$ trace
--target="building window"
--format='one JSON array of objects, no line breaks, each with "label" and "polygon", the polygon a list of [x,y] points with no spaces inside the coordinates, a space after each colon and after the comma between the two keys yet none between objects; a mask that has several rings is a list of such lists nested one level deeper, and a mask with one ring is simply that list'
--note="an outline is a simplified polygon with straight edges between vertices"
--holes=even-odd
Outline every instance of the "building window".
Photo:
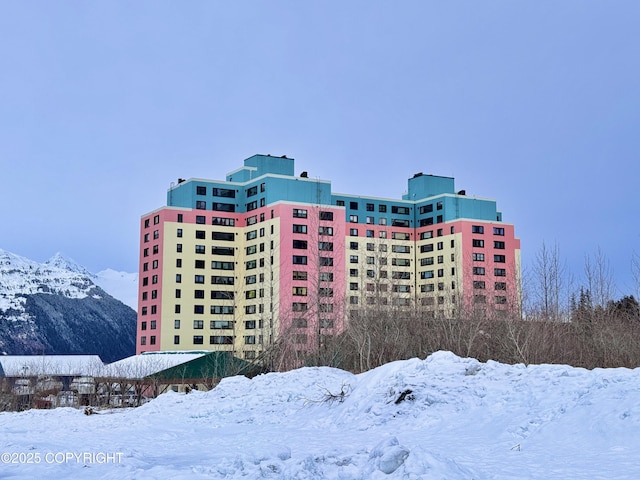
[{"label": "building window", "polygon": [[392,219],[392,221],[391,225],[393,226],[406,227],[410,227],[410,223],[409,220],[396,219]]},{"label": "building window", "polygon": [[308,307],[308,304],[306,303],[294,302],[292,304],[292,310],[295,312],[300,312],[307,311]]},{"label": "building window", "polygon": [[155,345],[156,343],[156,337],[157,336],[153,335],[151,336],[150,337],[150,345]]},{"label": "building window", "polygon": [[473,284],[473,288],[476,289],[485,289],[485,282],[483,281],[474,281]]},{"label": "building window", "polygon": [[298,240],[294,239],[293,242],[293,248],[296,249],[307,249],[307,241],[305,240]]},{"label": "building window", "polygon": [[472,246],[475,247],[480,247],[480,248],[484,247],[484,240],[480,239],[473,239],[472,242]]},{"label": "building window", "polygon": [[333,243],[331,242],[319,242],[318,245],[318,249],[321,251],[333,251]]},{"label": "building window", "polygon": [[198,345],[200,345],[204,343],[203,340],[204,337],[200,335],[196,335],[194,336],[193,337],[193,344]]},{"label": "building window", "polygon": [[506,276],[506,269],[499,268],[495,268],[497,269],[494,269],[494,275],[497,276]]},{"label": "building window", "polygon": [[494,241],[494,248],[497,249],[505,249],[505,242],[503,241]]},{"label": "building window", "polygon": [[485,268],[483,267],[473,267],[473,271],[472,269],[474,275],[485,275]]},{"label": "building window", "polygon": [[350,263],[358,263],[358,256],[356,255],[350,255],[350,260],[349,258]]},{"label": "building window", "polygon": [[320,266],[333,266],[333,258],[331,257],[320,257]]},{"label": "building window", "polygon": [[306,265],[307,263],[307,256],[298,256],[294,255],[292,259],[292,263],[294,264],[301,265]]},{"label": "building window", "polygon": [[336,202],[336,206],[345,206],[345,201],[343,200],[337,200]]},{"label": "building window", "polygon": [[505,234],[505,229],[501,227],[494,227],[493,230],[493,234],[497,236],[504,236]]},{"label": "building window", "polygon": [[410,215],[410,209],[407,207],[396,206],[392,206],[391,211],[392,215],[393,214]]},{"label": "building window", "polygon": [[306,271],[293,271],[293,280],[307,280],[307,275],[308,275]]},{"label": "building window", "polygon": [[443,202],[440,201],[436,203],[436,210],[442,210],[443,208]]},{"label": "building window", "polygon": [[358,216],[356,215],[350,215],[349,218],[349,222],[352,223],[358,223]]},{"label": "building window", "polygon": [[293,209],[293,217],[296,218],[307,218],[307,210],[303,209]]},{"label": "building window", "polygon": [[358,202],[354,201],[351,201],[350,204],[350,209],[353,210],[358,210]]},{"label": "building window", "polygon": [[210,329],[232,329],[233,327],[233,322],[231,321],[210,321]]},{"label": "building window", "polygon": [[295,296],[307,296],[307,287],[292,287],[292,294]]},{"label": "building window", "polygon": [[297,233],[306,234],[307,232],[307,225],[293,224],[293,233]]},{"label": "building window", "polygon": [[235,241],[235,234],[232,232],[218,232],[214,231],[213,233],[212,231],[212,240],[219,241]]},{"label": "building window", "polygon": [[229,212],[235,212],[235,204],[216,202],[215,201],[212,205],[212,210],[216,211]]},{"label": "building window", "polygon": [[484,226],[476,225],[472,225],[472,233],[477,234],[484,234]]},{"label": "building window", "polygon": [[195,275],[194,278],[194,283],[199,284],[204,284],[204,275]]},{"label": "building window", "polygon": [[504,255],[494,255],[494,262],[499,263],[505,263],[506,261],[506,256]]},{"label": "building window", "polygon": [[484,253],[472,253],[472,260],[475,261],[483,261],[485,260],[485,256]]},{"label": "building window", "polygon": [[206,217],[204,216],[199,216],[201,215],[197,216],[196,217],[196,224],[205,224],[206,220]]},{"label": "building window", "polygon": [[325,211],[320,211],[319,215],[319,219],[325,221],[333,221],[333,212]]},{"label": "building window", "polygon": [[204,327],[204,321],[202,320],[194,320],[193,323],[193,328],[196,329],[203,329]]},{"label": "building window", "polygon": [[210,344],[233,344],[233,337],[231,336],[210,336]]},{"label": "building window", "polygon": [[235,190],[222,188],[215,188],[215,186],[212,190],[212,195],[215,196],[223,197],[228,198],[235,198]]}]

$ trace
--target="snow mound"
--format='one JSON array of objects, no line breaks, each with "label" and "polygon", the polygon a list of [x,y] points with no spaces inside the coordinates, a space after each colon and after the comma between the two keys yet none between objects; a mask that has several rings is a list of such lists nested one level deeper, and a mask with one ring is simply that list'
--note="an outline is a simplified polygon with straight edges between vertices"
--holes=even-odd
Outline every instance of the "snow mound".
[{"label": "snow mound", "polygon": [[[226,378],[210,392],[194,391],[187,395],[170,392],[137,409],[90,416],[69,409],[0,414],[0,452],[88,451],[93,450],[122,452],[123,458],[119,465],[20,465],[7,472],[10,478],[79,477],[90,479],[117,478],[233,479],[248,478],[301,479],[493,479],[640,478],[640,465],[635,458],[640,444],[640,369],[598,369],[591,371],[559,365],[507,365],[461,358],[447,352],[437,352],[427,358],[394,362],[359,375],[328,367],[302,368],[291,372],[264,374],[251,379],[240,377]],[[66,436],[50,436],[49,431],[66,431]]]}]

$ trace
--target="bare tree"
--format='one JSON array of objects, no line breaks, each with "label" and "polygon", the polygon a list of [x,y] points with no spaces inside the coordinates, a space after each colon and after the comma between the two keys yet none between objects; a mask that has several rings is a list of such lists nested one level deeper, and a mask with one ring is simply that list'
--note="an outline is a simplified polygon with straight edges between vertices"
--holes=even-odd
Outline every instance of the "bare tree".
[{"label": "bare tree", "polygon": [[599,247],[593,257],[586,255],[584,271],[588,291],[590,292],[593,305],[605,309],[607,305],[613,298],[615,287],[612,270],[609,261]]},{"label": "bare tree", "polygon": [[567,275],[566,264],[561,260],[559,248],[557,244],[550,248],[543,242],[542,246],[535,259],[532,272],[528,278],[529,284],[528,297],[532,302],[528,304],[533,308],[529,313],[534,315],[545,321],[560,321],[566,319],[568,303],[568,289],[569,281]]}]

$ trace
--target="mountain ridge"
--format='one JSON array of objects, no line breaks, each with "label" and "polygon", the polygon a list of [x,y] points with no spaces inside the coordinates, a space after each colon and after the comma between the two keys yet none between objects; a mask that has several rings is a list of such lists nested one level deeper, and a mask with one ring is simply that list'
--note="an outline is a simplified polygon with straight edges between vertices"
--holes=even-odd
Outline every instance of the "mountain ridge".
[{"label": "mountain ridge", "polygon": [[[0,249],[0,354],[99,354],[104,361],[114,361],[135,353],[136,311],[130,306],[137,301],[137,275],[107,270],[95,275],[78,263],[58,253],[44,263],[40,263],[4,250]],[[128,305],[111,295],[111,291],[127,300]]]}]

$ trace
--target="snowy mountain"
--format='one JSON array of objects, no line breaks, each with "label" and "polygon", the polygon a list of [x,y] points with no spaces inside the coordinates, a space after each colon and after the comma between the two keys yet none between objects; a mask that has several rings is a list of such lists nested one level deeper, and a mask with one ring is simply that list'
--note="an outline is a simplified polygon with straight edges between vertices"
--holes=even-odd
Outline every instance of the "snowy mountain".
[{"label": "snowy mountain", "polygon": [[[16,453],[16,463],[3,465],[9,478],[43,478],[47,477],[97,479],[146,478],[196,479],[338,479],[371,480],[393,479],[500,480],[640,479],[640,463],[636,454],[640,449],[640,369],[583,369],[560,365],[508,365],[458,357],[449,352],[436,352],[427,358],[393,362],[359,375],[328,367],[304,368],[284,373],[271,373],[253,378],[229,377],[209,392],[194,391],[187,395],[170,392],[137,409],[107,410],[88,417],[73,408],[0,414],[0,450],[10,461]],[[56,452],[74,452],[79,458],[56,457]],[[71,432],[67,435],[53,436],[50,432]]]},{"label": "snowy mountain", "polygon": [[91,277],[95,284],[115,298],[119,300],[133,309],[137,311],[138,295],[138,273],[131,273],[116,271],[112,269],[107,269],[94,274]]},{"label": "snowy mountain", "polygon": [[110,295],[107,291],[119,291],[128,302],[132,301],[130,290],[135,289],[136,281],[130,276],[120,275],[121,283],[117,282],[118,275],[113,273],[94,275],[77,263],[58,254],[42,264],[0,249],[0,352],[11,354],[58,353],[75,353],[98,354],[106,361],[115,360],[135,352],[135,311]]}]

